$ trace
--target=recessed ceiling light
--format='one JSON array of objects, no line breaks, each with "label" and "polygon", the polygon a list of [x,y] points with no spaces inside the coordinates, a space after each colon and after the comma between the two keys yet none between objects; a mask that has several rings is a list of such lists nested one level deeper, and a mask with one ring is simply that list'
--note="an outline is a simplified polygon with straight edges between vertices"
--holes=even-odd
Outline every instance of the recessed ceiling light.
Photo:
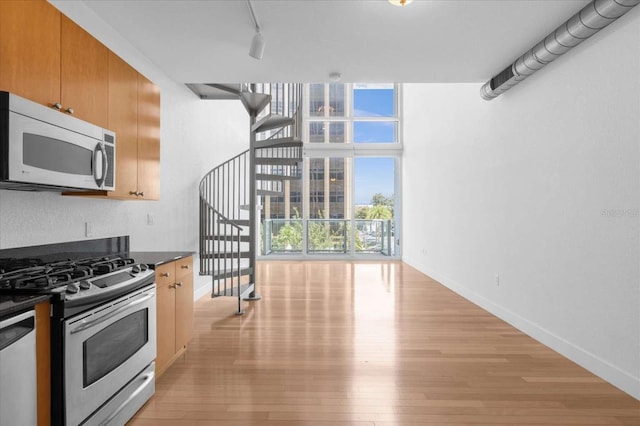
[{"label": "recessed ceiling light", "polygon": [[388,0],[389,3],[395,6],[405,6],[411,3],[414,0]]}]

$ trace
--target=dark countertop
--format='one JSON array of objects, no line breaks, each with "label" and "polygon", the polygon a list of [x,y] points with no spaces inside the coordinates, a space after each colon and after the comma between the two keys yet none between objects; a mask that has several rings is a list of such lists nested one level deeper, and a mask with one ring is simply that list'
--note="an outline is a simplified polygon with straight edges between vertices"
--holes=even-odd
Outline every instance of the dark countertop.
[{"label": "dark countertop", "polygon": [[50,299],[50,295],[6,295],[2,294],[0,297],[0,318],[16,313],[27,310],[39,303],[46,301]]},{"label": "dark countertop", "polygon": [[150,268],[155,269],[156,266],[160,265],[188,257],[193,256],[195,252],[183,251],[168,252],[164,251],[160,251],[156,252],[130,252],[129,257],[133,258],[138,263],[147,264]]}]

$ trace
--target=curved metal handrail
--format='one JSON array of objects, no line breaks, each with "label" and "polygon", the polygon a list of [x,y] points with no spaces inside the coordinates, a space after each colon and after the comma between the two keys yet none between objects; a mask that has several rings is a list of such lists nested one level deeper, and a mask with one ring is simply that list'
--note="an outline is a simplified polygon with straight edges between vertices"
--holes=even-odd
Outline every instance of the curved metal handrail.
[{"label": "curved metal handrail", "polygon": [[[204,275],[212,275],[213,295],[227,295],[227,281],[231,281],[231,295],[234,295],[234,286],[238,289],[238,313],[241,313],[240,296],[240,275],[249,275],[250,285],[244,291],[251,291],[249,297],[255,297],[255,250],[256,198],[258,194],[264,195],[279,191],[276,184],[283,186],[282,181],[271,179],[259,181],[255,179],[256,173],[271,174],[273,170],[296,167],[281,161],[285,159],[297,159],[302,157],[302,149],[298,146],[256,146],[258,133],[263,138],[298,138],[301,134],[301,114],[302,84],[263,84],[243,85],[240,90],[271,95],[270,103],[260,112],[252,111],[245,101],[244,103],[251,116],[252,124],[258,118],[271,113],[283,115],[294,118],[291,123],[267,136],[263,131],[250,134],[250,148],[221,163],[206,173],[199,183],[200,229],[199,235],[200,251],[200,273]],[[240,265],[240,259],[248,259],[248,267]],[[272,165],[264,160],[275,160]],[[218,290],[224,286],[224,292]],[[246,212],[242,210],[248,210],[248,220]]]},{"label": "curved metal handrail", "polygon": [[248,155],[251,150],[247,149],[239,154],[224,162],[215,167],[205,174],[201,180],[199,184],[199,191],[200,199],[205,201],[213,211],[217,209],[208,201],[203,192],[203,188],[206,182],[211,176],[215,174],[216,171],[223,169],[223,167],[233,162],[244,155]]}]

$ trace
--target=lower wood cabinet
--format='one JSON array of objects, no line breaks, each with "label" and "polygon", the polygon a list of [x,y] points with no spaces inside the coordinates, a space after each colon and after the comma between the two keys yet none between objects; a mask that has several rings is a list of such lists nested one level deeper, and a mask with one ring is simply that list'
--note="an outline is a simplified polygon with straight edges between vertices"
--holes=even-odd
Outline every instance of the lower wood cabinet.
[{"label": "lower wood cabinet", "polygon": [[193,275],[192,271],[193,257],[188,257],[176,261],[156,266],[157,306],[157,343],[156,373],[159,377],[186,349],[187,344],[192,335],[193,325]]}]

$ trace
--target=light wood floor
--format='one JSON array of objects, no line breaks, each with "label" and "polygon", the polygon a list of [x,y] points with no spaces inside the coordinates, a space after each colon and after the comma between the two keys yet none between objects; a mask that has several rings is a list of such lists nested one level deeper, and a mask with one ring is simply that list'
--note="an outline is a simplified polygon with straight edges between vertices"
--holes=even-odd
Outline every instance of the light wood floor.
[{"label": "light wood floor", "polygon": [[321,262],[263,262],[259,264],[261,302],[245,303],[246,315],[234,316],[234,300],[204,298],[196,303],[194,337],[186,354],[158,380],[156,394],[129,424],[136,425],[454,425],[467,424],[506,425],[640,425],[639,402],[405,264],[398,262],[379,263]]}]

